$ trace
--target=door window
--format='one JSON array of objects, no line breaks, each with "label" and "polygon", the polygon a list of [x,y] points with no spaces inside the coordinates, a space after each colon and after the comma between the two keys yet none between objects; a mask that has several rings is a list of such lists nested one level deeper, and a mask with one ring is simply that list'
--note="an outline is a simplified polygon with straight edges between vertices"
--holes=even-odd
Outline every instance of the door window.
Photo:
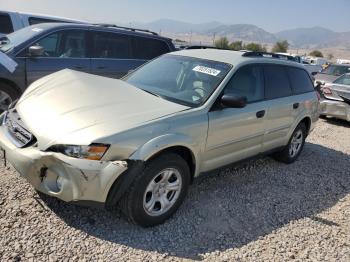
[{"label": "door window", "polygon": [[71,30],[67,31],[63,31],[57,32],[43,38],[35,44],[44,47],[44,52],[43,57],[68,58],[82,58],[86,57],[86,50],[85,31],[77,30]]},{"label": "door window", "polygon": [[248,102],[254,102],[259,101],[264,99],[264,94],[263,79],[262,68],[259,66],[244,66],[238,70],[230,80],[224,89],[224,93],[228,93],[246,97]]},{"label": "door window", "polygon": [[7,14],[0,14],[0,33],[4,34],[8,34],[14,32],[12,22],[10,16]]},{"label": "door window", "polygon": [[117,59],[131,59],[130,50],[130,39],[128,35],[114,33],[104,32],[95,32],[93,35],[93,41],[94,47],[93,58]]},{"label": "door window", "polygon": [[296,68],[288,67],[287,70],[291,84],[292,89],[294,94],[300,94],[308,92],[314,91],[314,87],[308,73],[304,70]]},{"label": "door window", "polygon": [[136,59],[145,60],[149,60],[157,57],[170,51],[168,46],[164,41],[160,40],[143,37],[132,37],[133,58]]},{"label": "door window", "polygon": [[275,65],[266,65],[265,67],[264,65],[265,85],[265,98],[268,99],[272,99],[284,97],[292,95],[292,91],[290,85],[287,73],[284,67],[283,66]]}]

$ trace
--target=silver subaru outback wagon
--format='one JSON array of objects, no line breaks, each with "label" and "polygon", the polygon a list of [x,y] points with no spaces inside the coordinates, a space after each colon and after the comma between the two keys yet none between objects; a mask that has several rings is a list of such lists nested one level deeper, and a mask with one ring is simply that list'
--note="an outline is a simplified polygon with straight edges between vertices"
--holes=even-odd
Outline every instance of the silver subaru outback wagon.
[{"label": "silver subaru outback wagon", "polygon": [[275,158],[286,163],[291,163],[296,160],[304,146],[305,140],[318,118],[318,99],[307,71],[300,64],[267,57],[260,53],[225,51],[227,50],[185,50],[164,55],[148,63],[121,80],[112,79],[69,70],[63,70],[42,78],[31,85],[15,105],[1,115],[0,144],[6,159],[39,191],[68,202],[103,206],[110,209],[119,205],[130,221],[143,226],[151,226],[164,222],[178,209],[185,197],[192,180],[198,175],[257,155],[274,153]]}]

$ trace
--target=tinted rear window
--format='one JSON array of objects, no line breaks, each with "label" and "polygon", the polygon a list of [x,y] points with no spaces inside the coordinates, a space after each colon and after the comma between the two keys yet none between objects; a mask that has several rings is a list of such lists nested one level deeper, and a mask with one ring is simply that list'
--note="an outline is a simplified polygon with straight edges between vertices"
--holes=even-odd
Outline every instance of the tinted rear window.
[{"label": "tinted rear window", "polygon": [[7,14],[0,14],[0,33],[7,34],[14,32],[12,22],[10,16]]},{"label": "tinted rear window", "polygon": [[299,94],[313,91],[314,89],[312,82],[307,72],[301,69],[289,67],[287,69],[292,88],[294,94]]},{"label": "tinted rear window", "polygon": [[133,57],[136,59],[149,60],[159,56],[170,51],[168,46],[165,41],[160,40],[147,38],[137,37],[132,37],[132,39]]},{"label": "tinted rear window", "polygon": [[130,38],[128,35],[120,34],[105,32],[96,32],[93,37],[94,49],[93,58],[122,59],[131,59],[131,54],[130,49],[131,47]]},{"label": "tinted rear window", "polygon": [[283,97],[290,96],[292,93],[287,73],[284,67],[283,66],[273,65],[266,65],[265,67],[264,65],[265,83],[265,98],[267,99],[271,99]]}]

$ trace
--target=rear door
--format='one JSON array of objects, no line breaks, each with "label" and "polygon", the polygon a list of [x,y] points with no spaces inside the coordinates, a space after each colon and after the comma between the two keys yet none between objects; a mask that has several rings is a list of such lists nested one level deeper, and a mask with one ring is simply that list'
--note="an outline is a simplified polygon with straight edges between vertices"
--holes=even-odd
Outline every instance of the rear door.
[{"label": "rear door", "polygon": [[135,61],[133,60],[131,50],[131,40],[128,34],[100,31],[91,31],[92,43],[92,73],[103,76],[114,78],[120,78],[127,74],[131,70],[140,65]]},{"label": "rear door", "polygon": [[[67,68],[80,71],[90,72],[90,59],[87,54],[86,39],[88,30],[72,29],[70,30],[63,30],[52,33],[42,38],[36,43],[33,45],[38,45],[44,47],[44,54],[39,57],[30,57],[26,56],[27,78],[27,83],[29,84],[38,79],[44,76],[57,71]],[[27,49],[25,53],[28,53]]]},{"label": "rear door", "polygon": [[150,60],[170,51],[168,45],[163,41],[157,39],[126,34],[118,32],[92,31],[92,44],[93,48],[92,57],[92,72],[95,74],[115,78],[121,78],[133,70]]},{"label": "rear door", "polygon": [[266,125],[266,132],[263,141],[263,149],[266,151],[285,145],[286,141],[286,138],[294,120],[293,113],[294,108],[293,107],[294,101],[292,95],[292,91],[286,68],[281,65],[264,65],[265,87],[265,99],[267,104]]}]

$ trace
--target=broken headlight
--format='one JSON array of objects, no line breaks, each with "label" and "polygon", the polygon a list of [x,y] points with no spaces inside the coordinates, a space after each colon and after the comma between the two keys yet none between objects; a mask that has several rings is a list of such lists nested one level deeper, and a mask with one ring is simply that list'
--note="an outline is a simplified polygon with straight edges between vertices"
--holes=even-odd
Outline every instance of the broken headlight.
[{"label": "broken headlight", "polygon": [[92,144],[88,146],[72,145],[56,145],[49,148],[48,151],[57,152],[61,153],[68,156],[81,159],[97,160],[101,160],[104,154],[105,154],[109,147],[109,145],[101,144]]}]

